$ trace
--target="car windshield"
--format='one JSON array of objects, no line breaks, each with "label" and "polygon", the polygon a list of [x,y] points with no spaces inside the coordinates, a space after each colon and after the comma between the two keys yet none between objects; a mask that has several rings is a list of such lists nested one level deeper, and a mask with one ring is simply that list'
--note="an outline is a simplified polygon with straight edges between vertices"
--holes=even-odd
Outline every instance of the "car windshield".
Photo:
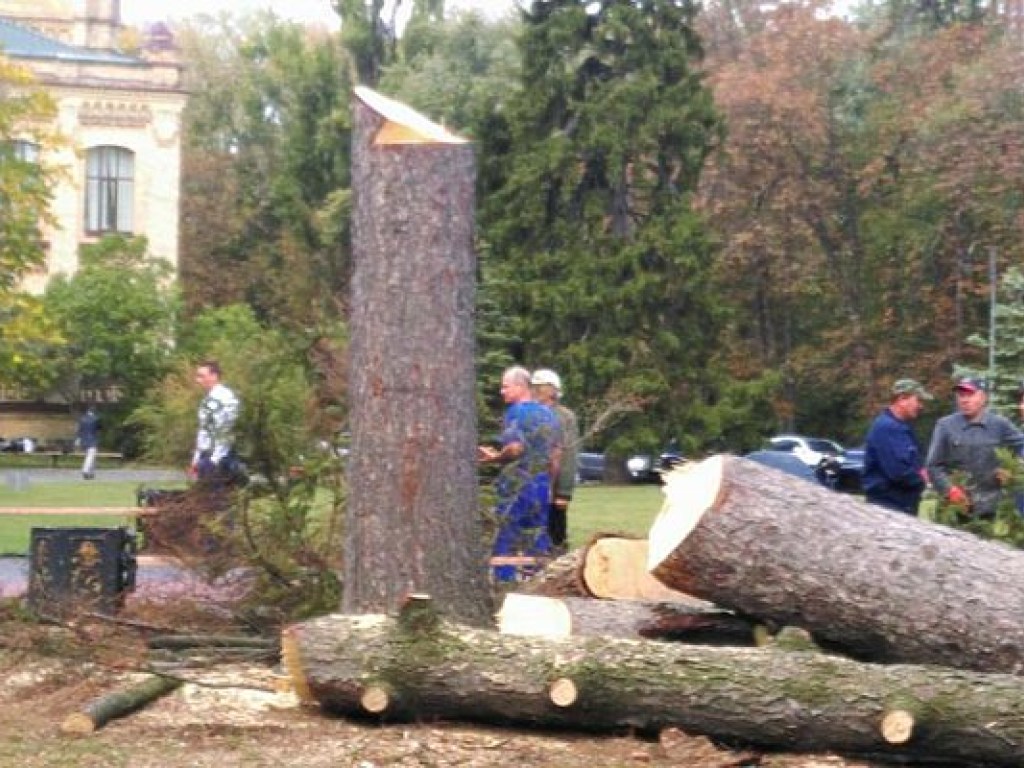
[{"label": "car windshield", "polygon": [[810,439],[807,441],[809,447],[813,450],[820,453],[842,453],[842,448],[837,444],[829,440],[823,439]]}]

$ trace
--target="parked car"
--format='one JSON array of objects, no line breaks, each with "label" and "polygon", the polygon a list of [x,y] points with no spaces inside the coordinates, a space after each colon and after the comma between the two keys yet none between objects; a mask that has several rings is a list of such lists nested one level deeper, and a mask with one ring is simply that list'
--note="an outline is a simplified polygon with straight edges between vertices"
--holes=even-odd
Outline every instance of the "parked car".
[{"label": "parked car", "polygon": [[581,452],[577,454],[577,477],[576,479],[578,483],[589,482],[600,482],[604,480],[605,466],[605,458],[603,453],[595,452]]},{"label": "parked car", "polygon": [[744,458],[810,482],[820,482],[813,469],[809,467],[798,457],[792,453],[774,450],[760,450],[745,455]]},{"label": "parked car", "polygon": [[19,437],[8,439],[0,439],[0,451],[8,453],[32,453],[35,449],[37,442],[34,438],[28,437]]},{"label": "parked car", "polygon": [[626,468],[630,480],[637,483],[661,483],[662,473],[672,469],[684,462],[685,458],[674,439],[657,457],[650,454],[635,454],[626,459]]},{"label": "parked car", "polygon": [[862,449],[853,449],[849,451],[832,439],[786,434],[772,437],[768,441],[768,451],[791,454],[796,457],[810,469],[824,485],[838,491],[856,493],[861,490],[861,483],[864,453]]},{"label": "parked car", "polygon": [[771,437],[768,441],[768,449],[793,453],[809,467],[815,468],[827,457],[839,458],[845,453],[843,447],[834,441],[828,439],[787,434]]}]

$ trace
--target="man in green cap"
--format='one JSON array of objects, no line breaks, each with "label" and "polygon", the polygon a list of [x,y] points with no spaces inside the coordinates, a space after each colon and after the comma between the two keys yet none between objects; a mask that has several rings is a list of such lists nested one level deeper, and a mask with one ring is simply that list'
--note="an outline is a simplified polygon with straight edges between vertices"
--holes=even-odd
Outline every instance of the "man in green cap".
[{"label": "man in green cap", "polygon": [[922,455],[910,423],[920,416],[925,400],[934,399],[920,383],[912,379],[901,379],[895,382],[890,392],[890,404],[874,421],[867,435],[863,484],[866,497],[869,502],[915,516],[926,484]]}]

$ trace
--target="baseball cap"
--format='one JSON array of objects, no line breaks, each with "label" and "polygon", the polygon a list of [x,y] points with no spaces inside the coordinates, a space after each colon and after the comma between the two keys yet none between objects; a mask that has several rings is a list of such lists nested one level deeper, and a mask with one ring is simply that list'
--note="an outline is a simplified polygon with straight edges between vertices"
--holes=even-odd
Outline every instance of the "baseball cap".
[{"label": "baseball cap", "polygon": [[979,377],[967,376],[960,379],[955,386],[955,390],[971,392],[979,392],[977,391],[987,392],[987,385],[984,379]]},{"label": "baseball cap", "polygon": [[922,399],[927,400],[935,399],[917,380],[907,378],[898,380],[893,385],[891,390],[892,396],[907,395],[916,395]]},{"label": "baseball cap", "polygon": [[550,369],[538,369],[532,374],[531,381],[531,385],[551,385],[556,391],[561,392],[561,381],[559,375]]}]

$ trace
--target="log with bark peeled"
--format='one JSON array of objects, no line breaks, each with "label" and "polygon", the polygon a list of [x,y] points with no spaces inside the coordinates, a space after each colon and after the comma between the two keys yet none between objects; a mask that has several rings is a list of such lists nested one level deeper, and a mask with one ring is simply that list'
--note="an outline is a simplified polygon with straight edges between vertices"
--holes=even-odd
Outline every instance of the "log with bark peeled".
[{"label": "log with bark peeled", "polygon": [[[285,661],[306,701],[340,714],[398,720],[441,718],[588,730],[677,728],[714,737],[785,749],[886,755],[931,762],[952,761],[1020,766],[1024,761],[1024,679],[1013,675],[982,674],[936,667],[865,664],[822,653],[786,652],[753,648],[723,648],[594,637],[555,640],[510,636],[440,621],[407,621],[382,615],[331,615],[288,627],[282,639]],[[905,730],[882,725],[893,710],[913,711],[914,727],[901,744]],[[415,610],[430,610],[424,601]]]},{"label": "log with bark peeled", "polygon": [[717,605],[783,625],[803,626],[817,639],[839,646],[862,658],[943,665],[977,670],[1022,674],[1024,662],[1024,552],[878,507],[740,458],[717,456],[665,475],[665,506],[651,528],[649,569],[666,586],[710,600]]},{"label": "log with bark peeled", "polygon": [[508,593],[498,614],[499,633],[553,638],[576,636],[590,636],[671,640],[700,644],[755,645],[755,624],[730,612],[712,607],[693,606],[683,603],[658,603],[633,600],[602,600],[572,597],[557,598],[544,596]]},{"label": "log with bark peeled", "polygon": [[73,713],[66,718],[60,727],[62,732],[75,735],[88,735],[112,720],[133,713],[159,698],[175,690],[182,684],[182,680],[158,675],[154,675],[135,685],[95,699],[81,711]]}]

